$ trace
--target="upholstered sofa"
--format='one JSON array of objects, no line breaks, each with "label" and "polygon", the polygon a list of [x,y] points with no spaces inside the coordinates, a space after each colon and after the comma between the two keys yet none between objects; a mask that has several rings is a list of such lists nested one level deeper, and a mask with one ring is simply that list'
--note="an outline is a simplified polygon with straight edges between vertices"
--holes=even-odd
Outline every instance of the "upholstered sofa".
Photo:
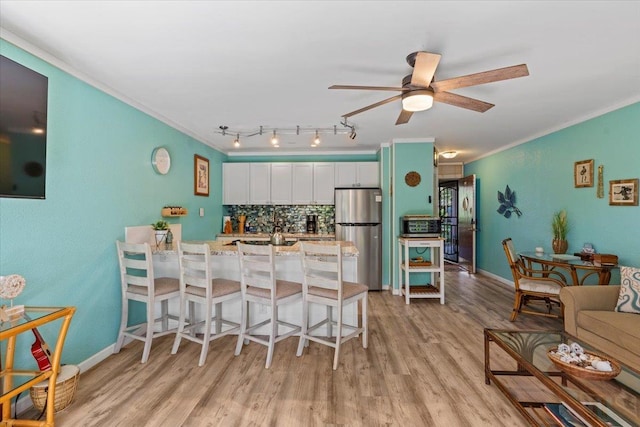
[{"label": "upholstered sofa", "polygon": [[620,285],[598,286],[572,286],[564,287],[560,292],[560,298],[564,306],[564,325],[565,331],[591,345],[598,350],[617,359],[626,364],[640,370],[640,314],[621,312],[615,311],[619,293]]}]

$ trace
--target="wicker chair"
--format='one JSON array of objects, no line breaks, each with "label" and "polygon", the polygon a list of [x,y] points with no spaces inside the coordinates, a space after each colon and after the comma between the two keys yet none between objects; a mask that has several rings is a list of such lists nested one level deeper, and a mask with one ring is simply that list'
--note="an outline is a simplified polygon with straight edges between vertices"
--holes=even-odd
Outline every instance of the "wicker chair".
[{"label": "wicker chair", "polygon": [[[515,297],[513,309],[510,317],[510,321],[514,321],[519,313],[538,315],[549,317],[562,318],[563,314],[563,307],[559,297],[560,290],[567,285],[565,276],[561,272],[550,270],[537,270],[529,268],[525,265],[522,259],[517,255],[511,238],[507,238],[501,242],[513,275],[515,290]],[[542,302],[546,307],[546,312],[526,309],[529,304]],[[559,314],[552,313],[553,304],[560,307]]]}]

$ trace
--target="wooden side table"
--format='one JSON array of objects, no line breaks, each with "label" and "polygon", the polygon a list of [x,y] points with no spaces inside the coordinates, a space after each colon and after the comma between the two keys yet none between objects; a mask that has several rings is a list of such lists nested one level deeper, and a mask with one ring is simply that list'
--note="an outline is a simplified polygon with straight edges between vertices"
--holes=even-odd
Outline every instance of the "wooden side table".
[{"label": "wooden side table", "polygon": [[[410,304],[410,299],[415,298],[435,298],[440,299],[440,303],[444,304],[445,287],[444,278],[444,239],[439,237],[433,238],[407,238],[401,237],[398,239],[399,279],[399,285],[401,290],[405,297],[406,304]],[[410,259],[410,248],[422,248],[429,251],[429,260],[423,265],[412,263]],[[431,283],[427,286],[414,286],[412,290],[410,283],[410,273],[430,273],[431,279]]]},{"label": "wooden side table", "polygon": [[[53,427],[55,408],[54,402],[56,382],[60,369],[60,361],[65,339],[72,317],[76,311],[75,307],[25,307],[25,313],[29,317],[21,317],[12,321],[2,322],[0,326],[0,341],[6,341],[6,353],[0,373],[0,402],[1,408],[0,425],[25,426],[42,426]],[[14,369],[16,339],[18,335],[54,321],[61,319],[61,323],[58,335],[53,351],[51,361],[52,369],[47,371],[34,371]],[[11,399],[36,384],[48,378],[49,384],[49,389],[46,406],[46,416],[44,420],[17,420],[11,418]]]}]

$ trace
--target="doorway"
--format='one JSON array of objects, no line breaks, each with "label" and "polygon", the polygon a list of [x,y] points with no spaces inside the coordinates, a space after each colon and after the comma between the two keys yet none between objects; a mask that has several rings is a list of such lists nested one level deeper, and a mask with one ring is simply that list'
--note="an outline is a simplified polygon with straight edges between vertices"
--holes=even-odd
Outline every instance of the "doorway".
[{"label": "doorway", "polygon": [[453,181],[444,181],[439,183],[439,213],[442,225],[441,236],[444,240],[444,259],[455,264],[471,273],[476,273],[476,189],[475,174]]},{"label": "doorway", "polygon": [[444,258],[449,261],[454,263],[458,263],[458,181],[448,181],[439,183],[439,213],[441,220],[441,236],[444,240]]},{"label": "doorway", "polygon": [[475,175],[471,175],[458,180],[458,213],[458,240],[459,244],[458,248],[459,256],[458,262],[460,267],[464,268],[470,273],[476,273],[476,233],[477,229],[476,225],[476,179]]}]

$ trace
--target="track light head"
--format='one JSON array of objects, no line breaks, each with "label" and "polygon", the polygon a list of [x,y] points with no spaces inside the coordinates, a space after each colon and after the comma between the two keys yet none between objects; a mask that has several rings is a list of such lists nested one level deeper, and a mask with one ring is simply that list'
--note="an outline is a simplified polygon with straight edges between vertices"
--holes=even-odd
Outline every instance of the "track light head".
[{"label": "track light head", "polygon": [[357,134],[356,134],[355,130],[352,130],[348,135],[349,139],[353,140],[355,139]]}]

